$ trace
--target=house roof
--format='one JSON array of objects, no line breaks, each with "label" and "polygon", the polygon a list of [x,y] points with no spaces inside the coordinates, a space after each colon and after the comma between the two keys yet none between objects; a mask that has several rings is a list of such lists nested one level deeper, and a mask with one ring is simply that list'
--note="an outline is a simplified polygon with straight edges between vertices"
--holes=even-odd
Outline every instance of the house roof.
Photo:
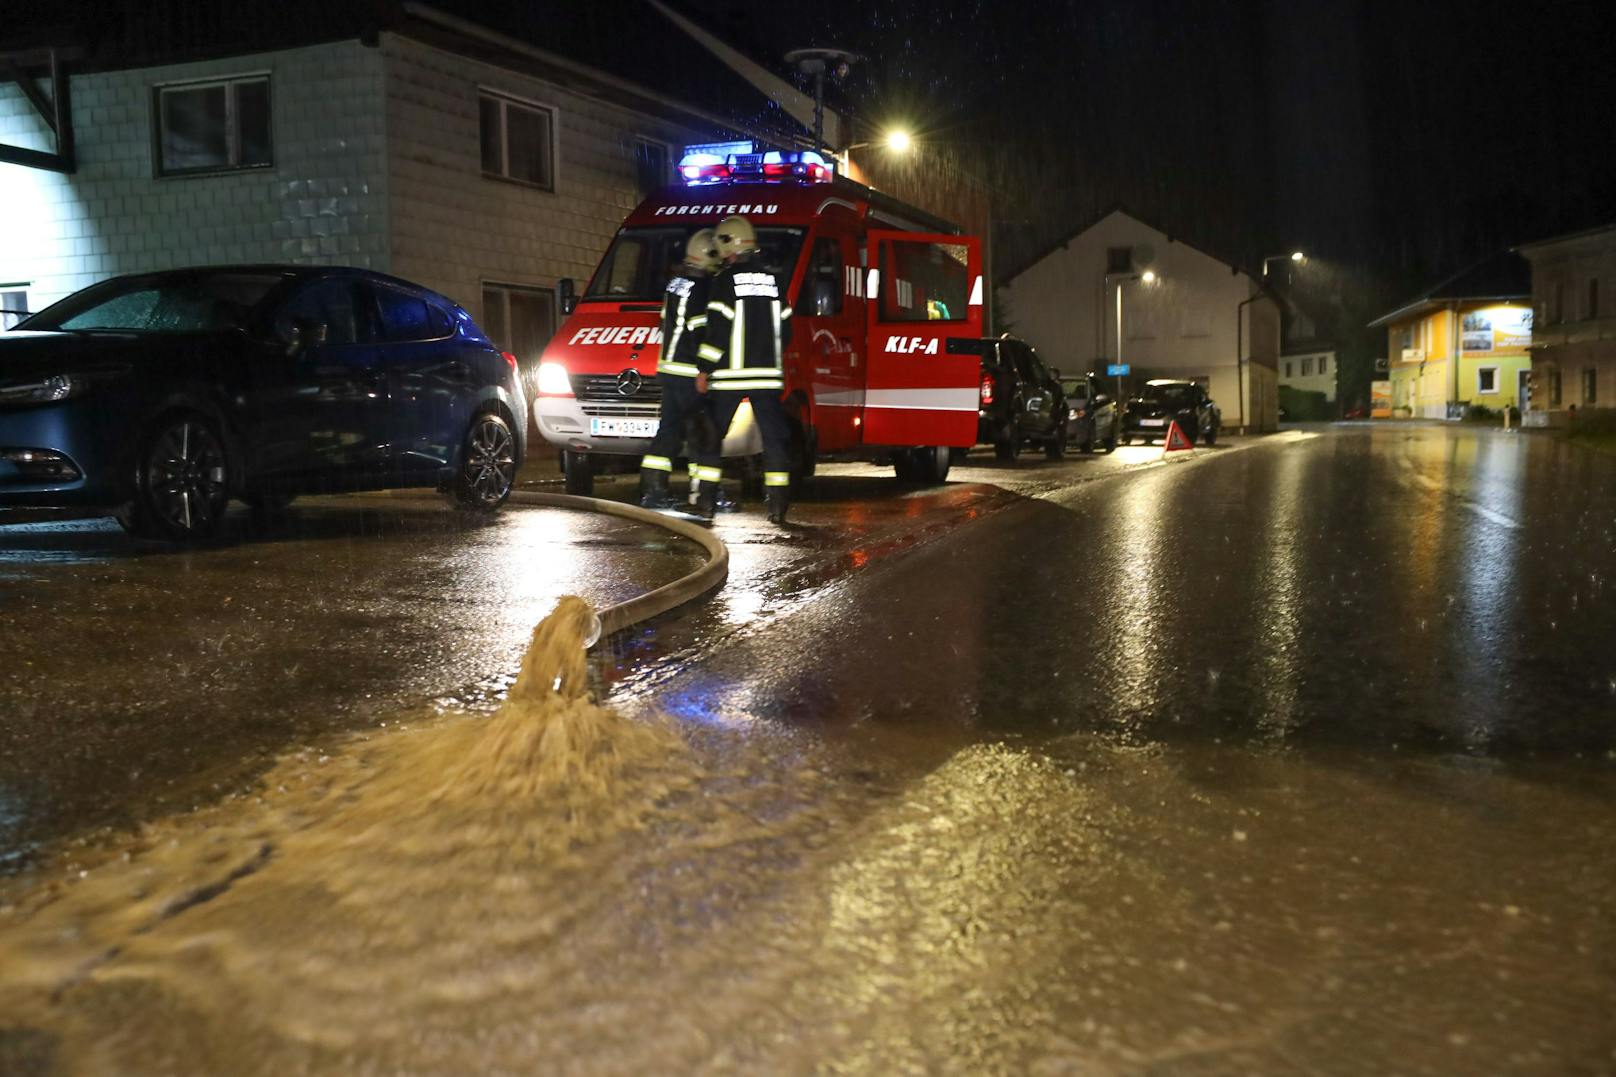
[{"label": "house roof", "polygon": [[1504,250],[1469,266],[1433,286],[1420,296],[1369,323],[1369,328],[1378,328],[1455,303],[1490,300],[1516,300],[1529,298],[1531,293],[1531,268],[1525,258],[1512,250]]},{"label": "house roof", "polygon": [[1616,232],[1616,222],[1604,225],[1553,236],[1520,245],[1513,249],[1520,252],[1532,251],[1564,242],[1587,238],[1607,233]]},{"label": "house roof", "polygon": [[1086,224],[1057,241],[1050,243],[1035,254],[1010,267],[1002,277],[1004,284],[1009,285],[1017,278],[1053,254],[1067,247],[1072,241],[1114,214],[1121,213],[1167,237],[1168,242],[1185,246],[1229,267],[1233,272],[1247,273],[1236,264],[1195,244],[1182,239],[1119,202],[1102,211]]}]

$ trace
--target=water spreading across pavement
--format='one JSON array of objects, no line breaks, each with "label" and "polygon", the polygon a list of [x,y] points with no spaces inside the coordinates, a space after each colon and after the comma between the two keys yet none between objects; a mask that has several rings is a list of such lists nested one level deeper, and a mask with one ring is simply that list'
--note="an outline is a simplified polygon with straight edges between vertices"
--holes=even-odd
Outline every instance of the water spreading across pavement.
[{"label": "water spreading across pavement", "polygon": [[243,1070],[269,1044],[282,1059],[356,1048],[360,1041],[419,1036],[450,1003],[475,1004],[514,992],[527,997],[541,986],[532,956],[585,909],[568,897],[605,884],[613,870],[610,843],[644,827],[659,807],[690,792],[704,775],[670,723],[653,718],[631,720],[591,699],[585,647],[595,616],[586,602],[569,596],[536,628],[517,680],[500,710],[487,720],[458,716],[403,729],[340,754],[294,757],[277,768],[254,804],[230,803],[147,830],[114,861],[62,872],[47,886],[0,901],[0,1011],[31,1025],[59,1026],[62,1002],[72,999],[72,1026],[117,1024],[123,1006],[176,1008],[202,1018],[178,1023],[209,1042],[181,1043],[166,1032],[98,1046],[115,1056],[70,1056],[88,1068]]}]

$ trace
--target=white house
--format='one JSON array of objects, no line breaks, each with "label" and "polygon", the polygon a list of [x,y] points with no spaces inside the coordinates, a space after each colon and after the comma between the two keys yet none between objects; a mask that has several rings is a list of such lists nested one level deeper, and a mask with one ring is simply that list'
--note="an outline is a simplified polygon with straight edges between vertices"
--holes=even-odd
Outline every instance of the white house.
[{"label": "white house", "polygon": [[1036,346],[1048,363],[1065,371],[1096,370],[1103,374],[1110,363],[1130,366],[1133,384],[1152,378],[1183,378],[1203,382],[1221,407],[1225,429],[1276,430],[1280,318],[1277,303],[1249,274],[1166,234],[1122,210],[1114,210],[1007,280],[1003,290],[1016,334]]},{"label": "white house", "polygon": [[[186,265],[243,262],[344,264],[390,272],[442,292],[468,308],[498,341],[532,364],[555,328],[557,280],[589,277],[621,221],[649,188],[669,182],[680,146],[732,130],[701,111],[620,78],[411,3],[407,22],[370,36],[189,62],[72,73],[69,81],[76,159],[70,172],[0,162],[0,199],[5,221],[0,251],[0,309],[37,309],[107,276]],[[49,82],[0,81],[0,145],[51,152],[55,140],[36,99],[51,92]]]}]

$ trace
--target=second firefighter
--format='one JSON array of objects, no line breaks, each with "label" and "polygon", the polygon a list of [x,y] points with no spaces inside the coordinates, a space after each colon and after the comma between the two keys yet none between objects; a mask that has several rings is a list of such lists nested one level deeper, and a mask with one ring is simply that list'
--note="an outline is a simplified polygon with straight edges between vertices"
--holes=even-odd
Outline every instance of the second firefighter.
[{"label": "second firefighter", "polygon": [[698,350],[696,364],[707,382],[710,415],[715,434],[697,455],[700,485],[696,513],[710,520],[716,511],[721,479],[721,442],[742,399],[748,399],[762,438],[765,488],[769,520],[783,525],[789,504],[791,453],[791,423],[781,398],[784,386],[783,352],[790,339],[791,308],[784,303],[784,287],[762,261],[754,228],[744,216],[730,216],[716,226],[718,250],[726,266],[714,277],[708,300],[705,337]]}]

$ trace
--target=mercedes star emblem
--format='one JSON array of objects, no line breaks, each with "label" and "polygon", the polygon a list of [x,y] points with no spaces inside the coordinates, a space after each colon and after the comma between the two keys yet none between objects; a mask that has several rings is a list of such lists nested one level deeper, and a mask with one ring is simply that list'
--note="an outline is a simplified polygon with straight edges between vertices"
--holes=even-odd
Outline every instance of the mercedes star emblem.
[{"label": "mercedes star emblem", "polygon": [[643,378],[637,370],[630,368],[620,372],[616,378],[615,387],[618,394],[625,397],[630,397],[638,394],[643,384]]}]

